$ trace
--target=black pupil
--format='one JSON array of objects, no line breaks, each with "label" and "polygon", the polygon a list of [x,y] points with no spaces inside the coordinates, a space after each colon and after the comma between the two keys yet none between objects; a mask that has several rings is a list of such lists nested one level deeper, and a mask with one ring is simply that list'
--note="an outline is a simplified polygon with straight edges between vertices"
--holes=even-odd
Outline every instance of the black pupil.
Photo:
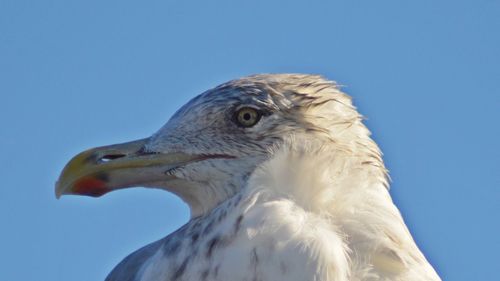
[{"label": "black pupil", "polygon": [[249,121],[251,118],[251,114],[249,113],[244,113],[243,118],[245,121]]}]

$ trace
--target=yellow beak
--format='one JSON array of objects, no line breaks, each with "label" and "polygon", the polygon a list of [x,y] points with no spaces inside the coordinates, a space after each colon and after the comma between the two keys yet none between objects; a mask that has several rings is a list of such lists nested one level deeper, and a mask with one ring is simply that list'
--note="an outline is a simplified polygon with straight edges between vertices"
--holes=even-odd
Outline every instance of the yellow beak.
[{"label": "yellow beak", "polygon": [[64,168],[55,186],[55,194],[57,198],[65,194],[84,195],[98,197],[108,192],[116,189],[148,184],[149,183],[161,181],[166,181],[175,177],[165,174],[166,171],[192,162],[204,160],[211,157],[200,155],[190,155],[183,153],[145,153],[143,148],[149,139],[142,139],[126,143],[95,148],[85,151],[73,157]]}]

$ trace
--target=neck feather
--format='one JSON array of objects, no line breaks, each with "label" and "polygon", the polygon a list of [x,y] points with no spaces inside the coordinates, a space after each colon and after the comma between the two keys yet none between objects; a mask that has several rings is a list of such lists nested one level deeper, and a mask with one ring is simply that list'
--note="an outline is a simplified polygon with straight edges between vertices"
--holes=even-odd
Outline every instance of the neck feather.
[{"label": "neck feather", "polygon": [[400,280],[413,280],[412,274],[426,274],[430,281],[439,279],[434,271],[416,245],[388,191],[387,174],[377,146],[368,137],[355,144],[351,143],[343,146],[338,143],[312,140],[291,139],[278,149],[270,160],[259,167],[251,176],[247,188],[267,190],[287,198],[305,210],[327,220],[341,231],[340,237],[347,237],[344,241],[351,264],[351,276],[364,280],[371,276],[392,276],[405,277]]}]

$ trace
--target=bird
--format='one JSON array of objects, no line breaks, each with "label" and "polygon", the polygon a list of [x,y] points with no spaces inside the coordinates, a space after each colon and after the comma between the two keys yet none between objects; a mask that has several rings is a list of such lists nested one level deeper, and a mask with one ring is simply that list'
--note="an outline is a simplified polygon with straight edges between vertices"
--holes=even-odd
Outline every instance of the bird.
[{"label": "bird", "polygon": [[176,194],[190,207],[190,220],[173,233],[134,252],[122,260],[107,276],[106,281],[191,281],[195,280],[274,281],[440,280],[439,276],[417,246],[389,192],[389,177],[379,149],[349,96],[336,83],[319,75],[301,74],[257,74],[232,80],[201,93],[175,112],[168,122],[150,137],[125,143],[89,149],[73,157],[63,169],[55,187],[56,198],[65,195],[81,195],[98,197],[115,190],[132,187],[158,188]]}]

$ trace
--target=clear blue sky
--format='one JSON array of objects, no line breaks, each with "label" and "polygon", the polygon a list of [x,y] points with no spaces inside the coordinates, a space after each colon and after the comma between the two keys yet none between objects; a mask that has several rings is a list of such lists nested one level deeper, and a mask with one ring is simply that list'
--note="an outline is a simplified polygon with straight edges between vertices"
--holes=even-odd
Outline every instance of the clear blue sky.
[{"label": "clear blue sky", "polygon": [[393,182],[391,192],[418,243],[444,280],[491,280],[498,278],[500,222],[499,131],[500,99],[500,2],[492,0],[460,1],[285,1],[213,1],[52,1],[0,0],[0,226],[0,280],[99,281],[128,253],[171,232],[188,220],[188,209],[180,200],[165,192],[138,188],[112,193],[101,198],[65,197],[57,201],[54,196],[54,183],[65,163],[75,154],[87,148],[145,137],[156,131],[177,108],[202,91],[227,80],[249,74],[267,72],[319,73],[344,85],[362,113],[368,117],[367,123],[384,152]]}]

